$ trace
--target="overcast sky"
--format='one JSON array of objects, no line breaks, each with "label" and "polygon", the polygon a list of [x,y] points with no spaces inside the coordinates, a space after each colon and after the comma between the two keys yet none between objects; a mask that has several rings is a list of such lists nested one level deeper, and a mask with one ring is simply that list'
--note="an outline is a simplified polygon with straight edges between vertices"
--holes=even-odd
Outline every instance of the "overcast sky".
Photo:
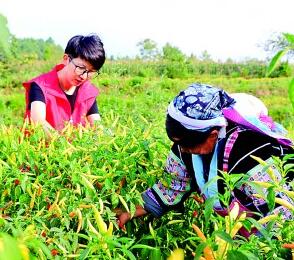
[{"label": "overcast sky", "polygon": [[0,0],[0,13],[7,17],[10,32],[17,37],[29,37],[46,39],[50,37],[64,48],[69,38],[77,34],[86,34],[95,32],[102,38],[108,56],[133,56],[139,53],[137,43],[147,38],[154,40],[160,49],[167,42],[174,46],[179,48],[187,55],[194,54],[198,56],[205,50],[215,59],[225,60],[230,57],[236,60],[247,58],[254,58],[264,59],[266,54],[260,46],[276,32],[285,32],[294,33],[294,0],[149,0],[86,0]]}]

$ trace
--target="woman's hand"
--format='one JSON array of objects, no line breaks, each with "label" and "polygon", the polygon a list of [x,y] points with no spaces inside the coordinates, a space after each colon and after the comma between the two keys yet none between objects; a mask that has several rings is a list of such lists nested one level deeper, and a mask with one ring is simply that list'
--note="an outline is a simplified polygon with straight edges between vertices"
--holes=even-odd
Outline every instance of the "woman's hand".
[{"label": "woman's hand", "polygon": [[[125,225],[131,218],[131,214],[129,212],[125,212],[120,209],[115,209],[115,213],[117,214],[117,220],[119,227],[120,228],[124,230],[125,230]],[[140,217],[145,215],[149,213],[141,206],[139,205],[136,206],[136,211],[133,217]]]},{"label": "woman's hand", "polygon": [[124,230],[125,230],[125,225],[131,218],[131,214],[127,212],[123,212],[119,215],[118,216],[118,220],[117,220],[119,228],[120,228]]}]

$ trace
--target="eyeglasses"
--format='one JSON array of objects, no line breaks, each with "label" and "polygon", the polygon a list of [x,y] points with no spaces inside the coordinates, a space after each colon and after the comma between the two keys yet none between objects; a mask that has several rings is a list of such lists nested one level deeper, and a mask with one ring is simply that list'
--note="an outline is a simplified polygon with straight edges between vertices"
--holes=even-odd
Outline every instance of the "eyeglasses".
[{"label": "eyeglasses", "polygon": [[95,71],[87,70],[84,66],[80,66],[76,64],[73,62],[73,58],[69,57],[70,58],[70,62],[75,66],[75,73],[79,76],[81,76],[85,74],[86,72],[87,79],[91,78],[91,79],[95,78],[100,74],[99,71]]}]

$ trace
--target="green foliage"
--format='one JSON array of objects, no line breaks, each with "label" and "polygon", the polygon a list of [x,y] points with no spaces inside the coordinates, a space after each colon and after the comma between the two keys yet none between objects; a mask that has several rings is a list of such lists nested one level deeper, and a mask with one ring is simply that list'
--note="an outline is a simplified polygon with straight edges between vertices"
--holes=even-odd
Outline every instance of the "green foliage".
[{"label": "green foliage", "polygon": [[[253,78],[263,78],[266,70],[266,64],[258,61],[250,61],[239,63],[219,63],[211,61],[200,61],[196,59],[188,59],[184,62],[181,62],[165,60],[150,61],[130,60],[126,60],[112,61],[108,60],[102,69],[102,72],[110,76],[132,76],[153,77],[186,78],[204,75],[217,76],[224,76],[238,78],[238,77]],[[285,76],[289,75],[290,65],[282,67],[276,72],[275,77]]]},{"label": "green foliage", "polygon": [[188,76],[188,72],[187,67],[185,63],[173,61],[174,62],[169,62],[159,67],[159,71],[162,76],[173,79],[178,78],[187,78]]},{"label": "green foliage", "polygon": [[200,58],[201,60],[206,61],[212,61],[210,54],[206,51],[208,50],[205,50],[201,53]]},{"label": "green foliage", "polygon": [[60,46],[57,46],[51,38],[45,41],[40,39],[36,40],[31,38],[18,39],[10,33],[7,24],[7,20],[4,16],[0,15],[0,88],[14,87],[21,86],[21,82],[34,76],[36,76],[52,67],[61,59],[63,51]]},{"label": "green foliage", "polygon": [[186,59],[186,57],[179,48],[171,46],[168,42],[163,48],[163,59],[168,61],[182,63],[180,62],[184,62]]},{"label": "green foliage", "polygon": [[5,59],[9,58],[10,52],[10,46],[9,48],[10,42],[10,36],[11,38],[10,32],[7,25],[7,18],[0,14],[0,62],[3,61],[1,62],[5,61]]},{"label": "green foliage", "polygon": [[293,78],[290,83],[289,86],[288,92],[289,98],[292,103],[293,109],[294,107],[294,78]]},{"label": "green foliage", "polygon": [[158,51],[157,45],[153,40],[149,39],[144,39],[144,40],[139,42],[137,45],[138,48],[139,46],[140,56],[143,60],[152,60],[157,58],[159,54],[159,49]]},{"label": "green foliage", "polygon": [[[230,92],[247,92],[261,98],[267,106],[273,118],[288,127],[290,136],[294,137],[294,117],[286,94],[290,78],[263,78],[267,66],[257,61],[216,63],[207,59],[200,61],[193,57],[187,58],[182,56],[179,49],[169,46],[166,53],[167,59],[152,61],[132,60],[108,61],[101,76],[93,82],[100,86],[101,94],[98,99],[103,126],[98,125],[91,129],[81,128],[73,129],[70,125],[59,135],[54,136],[50,141],[46,140],[43,130],[37,127],[26,126],[30,135],[25,137],[23,132],[24,90],[16,87],[23,81],[42,71],[46,71],[61,57],[62,51],[49,37],[48,41],[29,39],[19,39],[12,37],[9,47],[13,56],[6,62],[0,62],[0,182],[0,255],[5,259],[21,258],[26,259],[74,259],[166,259],[175,248],[183,248],[187,259],[199,258],[208,245],[215,253],[220,250],[220,239],[227,243],[227,258],[258,259],[275,259],[291,257],[291,253],[282,248],[282,243],[293,243],[293,222],[285,222],[279,217],[272,221],[267,226],[263,226],[253,219],[223,218],[212,212],[213,200],[208,200],[204,205],[190,198],[185,203],[185,207],[167,214],[160,219],[149,217],[133,220],[127,223],[125,231],[119,229],[116,220],[115,209],[118,207],[128,209],[133,214],[136,204],[142,203],[141,192],[150,187],[162,176],[166,155],[170,147],[170,142],[166,136],[164,126],[166,107],[175,94],[193,82],[203,82],[221,87]],[[252,236],[247,240],[239,236],[231,237],[230,232],[237,222],[250,229],[252,225],[260,229],[260,237]],[[223,175],[229,190],[247,180],[237,176]],[[202,241],[192,228],[192,224],[197,224],[206,237],[206,242]],[[273,206],[274,191],[279,185],[273,185],[265,199]],[[230,193],[229,191],[221,199],[224,204],[228,205]],[[277,73],[285,76],[286,66]],[[289,164],[284,171],[291,171]],[[294,85],[292,79],[291,90]]]},{"label": "green foliage", "polygon": [[62,54],[62,50],[58,45],[57,47],[51,38],[45,41],[41,39],[35,40],[37,39],[30,38],[18,39],[14,37],[13,37],[10,49],[12,53],[15,58],[20,60],[20,62],[25,63],[29,63],[32,59],[32,61],[39,60],[44,60],[46,61],[55,58],[61,59],[60,56]]},{"label": "green foliage", "polygon": [[289,62],[283,62],[279,64],[275,67],[275,69],[270,73],[269,77],[288,77],[292,75],[292,70],[289,64],[287,63]]},{"label": "green foliage", "polygon": [[[0,214],[14,220],[12,224],[6,222],[2,223],[0,230],[13,234],[14,229],[24,230],[31,224],[39,240],[46,244],[49,251],[56,249],[59,255],[83,254],[84,250],[80,244],[86,244],[89,249],[88,255],[95,255],[99,258],[110,255],[114,258],[119,258],[119,255],[131,255],[130,246],[134,245],[135,239],[123,237],[123,233],[118,229],[113,209],[118,206],[122,207],[121,200],[130,208],[142,201],[140,193],[145,188],[155,182],[156,178],[161,175],[162,159],[158,154],[166,149],[160,142],[157,134],[157,141],[153,138],[154,134],[150,124],[145,123],[146,119],[141,116],[136,120],[136,124],[129,118],[120,119],[116,114],[110,113],[108,117],[103,119],[107,128],[96,127],[95,131],[81,128],[76,130],[69,128],[64,136],[51,139],[50,144],[46,142],[42,129],[30,129],[31,136],[27,138],[23,137],[20,129],[7,128],[2,125],[0,132],[1,139],[0,168],[0,180],[6,183],[0,187],[1,196],[0,203],[1,207]],[[98,208],[103,219],[108,226],[112,223],[115,227],[115,231],[107,236],[102,233],[93,210],[93,206]],[[117,202],[113,200],[113,193],[124,198]],[[69,138],[74,138],[72,144],[67,143]],[[40,256],[41,252],[35,252],[36,256]],[[32,250],[27,241],[25,245]],[[107,244],[109,251],[104,248]]]},{"label": "green foliage", "polygon": [[[294,49],[294,34],[284,33],[282,34],[284,42],[286,42],[286,44],[284,45],[282,45],[281,49],[278,51],[272,59],[268,67],[267,72],[267,76],[271,75],[273,72],[277,67],[279,62],[282,58],[284,56],[288,53],[293,53]],[[294,109],[294,92],[293,81],[292,81],[289,86],[289,97],[293,107]]]},{"label": "green foliage", "polygon": [[[229,256],[237,251],[239,255],[253,256],[261,258],[267,255],[281,257],[284,253],[281,248],[281,242],[270,239],[275,234],[281,236],[283,242],[289,242],[291,226],[280,231],[276,229],[270,232],[263,230],[264,237],[256,237],[246,241],[239,237],[232,239],[225,230],[225,220],[211,211],[211,203],[200,204],[191,199],[186,200],[185,207],[178,212],[171,212],[159,220],[149,217],[133,220],[127,224],[126,231],[118,230],[114,209],[125,205],[132,211],[135,204],[141,203],[140,193],[162,176],[165,158],[169,148],[169,141],[165,135],[164,124],[166,106],[173,96],[186,86],[192,79],[185,80],[165,78],[152,80],[138,77],[112,77],[102,74],[98,82],[103,82],[99,103],[104,125],[91,129],[73,129],[69,126],[62,136],[57,136],[47,142],[42,129],[30,129],[31,135],[25,139],[20,126],[23,119],[19,116],[14,120],[3,117],[0,129],[0,180],[3,184],[0,188],[1,197],[0,202],[0,230],[13,237],[16,243],[20,243],[17,237],[26,237],[31,226],[34,231],[34,243],[22,239],[23,248],[27,248],[33,257],[44,259],[53,258],[52,254],[62,258],[81,258],[118,259],[122,258],[139,259],[146,259],[150,256],[165,259],[174,248],[184,248],[186,257],[191,258],[194,253],[201,255],[206,244],[202,243],[190,226],[196,223],[208,238],[207,243],[217,251],[217,236],[230,244]],[[270,101],[280,102],[271,99],[273,95],[284,94],[288,81],[284,79],[258,79],[252,80],[203,77],[199,81],[222,86],[230,92],[240,90],[255,94],[262,89],[269,91]],[[10,93],[8,89],[0,99],[5,101],[0,106],[2,116],[10,114],[10,108],[5,106],[8,101],[20,110],[24,109],[23,96]],[[93,206],[97,208],[108,230],[112,222],[114,229],[110,237],[102,234],[96,221]],[[230,188],[239,185],[240,175],[236,179],[226,176],[226,182]],[[270,247],[270,251],[265,251],[264,247]],[[217,225],[218,231],[214,232]]]}]

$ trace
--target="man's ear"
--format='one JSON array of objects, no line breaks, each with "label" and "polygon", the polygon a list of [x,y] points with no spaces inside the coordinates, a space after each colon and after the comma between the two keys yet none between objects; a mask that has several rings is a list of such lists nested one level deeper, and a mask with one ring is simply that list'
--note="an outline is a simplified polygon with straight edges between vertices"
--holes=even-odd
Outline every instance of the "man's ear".
[{"label": "man's ear", "polygon": [[62,64],[66,65],[70,62],[70,58],[68,54],[64,53],[63,56],[62,60]]}]

